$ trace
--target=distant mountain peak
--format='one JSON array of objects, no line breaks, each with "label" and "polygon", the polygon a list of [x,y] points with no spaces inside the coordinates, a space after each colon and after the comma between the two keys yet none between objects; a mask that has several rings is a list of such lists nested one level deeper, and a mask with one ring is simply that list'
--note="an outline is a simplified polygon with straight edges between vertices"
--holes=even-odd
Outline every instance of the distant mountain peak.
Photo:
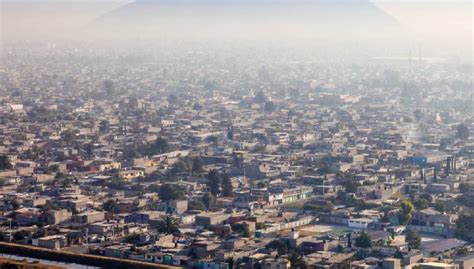
[{"label": "distant mountain peak", "polygon": [[[320,36],[325,35],[341,38],[345,35],[359,36],[369,34],[374,35],[381,34],[386,35],[390,31],[397,31],[401,28],[397,21],[369,1],[365,0],[139,0],[128,4],[101,17],[94,24],[94,28],[102,29],[118,27],[123,31],[146,37],[151,34],[177,37],[181,33],[184,37],[188,34],[195,37],[202,36],[246,38],[251,39],[250,34],[272,37],[280,36],[282,39],[286,33],[290,37],[314,35]],[[272,31],[275,31],[275,35],[271,35]]]}]

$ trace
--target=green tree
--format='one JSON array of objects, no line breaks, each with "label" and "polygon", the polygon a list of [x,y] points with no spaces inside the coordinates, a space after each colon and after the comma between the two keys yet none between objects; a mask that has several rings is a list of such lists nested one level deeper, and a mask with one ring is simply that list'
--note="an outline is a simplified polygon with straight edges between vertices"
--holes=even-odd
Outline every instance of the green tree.
[{"label": "green tree", "polygon": [[288,251],[288,245],[283,241],[279,239],[277,239],[272,241],[265,246],[265,248],[271,250],[275,250],[277,251],[279,255],[283,255],[287,253]]},{"label": "green tree", "polygon": [[192,163],[192,171],[195,173],[199,173],[203,172],[203,166],[202,159],[198,156],[194,157],[193,156]]},{"label": "green tree", "polygon": [[264,106],[264,112],[267,113],[272,113],[274,112],[276,108],[275,104],[271,101],[267,101]]},{"label": "green tree", "polygon": [[234,131],[233,126],[230,126],[227,131],[227,137],[229,140],[233,140],[234,136]]},{"label": "green tree", "polygon": [[202,198],[202,202],[208,211],[214,207],[216,198],[215,197],[214,195],[210,193],[206,193]]},{"label": "green tree", "polygon": [[13,239],[16,241],[21,241],[28,237],[28,232],[24,230],[20,231],[18,231],[13,234]]},{"label": "green tree", "polygon": [[228,258],[224,261],[228,264],[228,268],[230,269],[233,269],[234,267],[234,259],[231,257]]},{"label": "green tree", "polygon": [[127,243],[132,244],[136,244],[138,241],[140,237],[139,234],[131,234],[127,236],[126,236],[124,240]]},{"label": "green tree", "polygon": [[14,168],[10,161],[9,157],[6,155],[0,155],[0,170],[5,170]]},{"label": "green tree", "polygon": [[111,199],[107,201],[102,205],[103,209],[109,212],[115,212],[115,211],[117,208],[117,202],[113,199]]},{"label": "green tree", "polygon": [[103,134],[108,132],[110,127],[109,121],[107,120],[102,120],[99,125],[99,132]]},{"label": "green tree", "polygon": [[433,199],[431,195],[426,193],[421,195],[420,196],[421,199],[425,199],[427,201],[429,202],[427,203],[431,203]]},{"label": "green tree", "polygon": [[348,193],[356,193],[360,185],[355,180],[348,178],[349,179],[345,179],[342,184],[345,189],[345,192]]},{"label": "green tree", "polygon": [[232,182],[228,174],[227,173],[223,173],[221,177],[222,179],[222,195],[225,197],[231,197],[233,194],[233,189]]},{"label": "green tree", "polygon": [[467,140],[469,138],[470,132],[468,128],[465,124],[459,124],[456,129],[457,133],[457,137],[461,139],[462,140]]},{"label": "green tree", "polygon": [[243,237],[247,237],[248,238],[252,237],[251,232],[250,234],[250,230],[248,226],[248,225],[240,223],[235,223],[237,224],[233,224],[231,227],[233,231],[238,233],[242,235]]},{"label": "green tree", "polygon": [[429,203],[426,199],[422,198],[417,198],[419,199],[415,199],[414,203],[413,203],[415,207],[419,210],[425,209],[428,208],[429,204]]},{"label": "green tree", "polygon": [[176,104],[178,101],[178,97],[174,94],[170,94],[168,97],[168,102],[171,104]]},{"label": "green tree", "polygon": [[370,235],[365,232],[363,232],[359,235],[360,236],[356,238],[355,242],[355,246],[359,247],[360,248],[370,248],[372,245],[372,241]]},{"label": "green tree", "polygon": [[153,150],[153,154],[160,154],[168,152],[170,149],[169,145],[168,140],[162,137],[158,137],[154,144]]},{"label": "green tree", "polygon": [[267,98],[262,90],[260,90],[256,95],[254,99],[254,100],[256,103],[260,103],[261,104],[266,102]]},{"label": "green tree", "polygon": [[474,190],[474,184],[469,182],[461,182],[459,186],[459,190],[463,193],[468,193],[473,190]]},{"label": "green tree", "polygon": [[410,200],[405,200],[401,203],[400,208],[399,216],[400,222],[404,225],[405,225],[411,220],[413,209],[414,211],[414,207]]},{"label": "green tree", "polygon": [[409,230],[408,230],[406,234],[405,235],[405,240],[408,244],[411,249],[419,249],[421,244],[421,238],[416,232]]},{"label": "green tree", "polygon": [[112,80],[108,79],[107,79],[103,81],[103,85],[105,92],[107,96],[108,97],[112,96],[112,95],[114,91],[114,82]]},{"label": "green tree", "polygon": [[471,209],[471,211],[465,212],[459,215],[459,217],[456,222],[456,236],[457,236],[464,240],[474,243],[474,213]]},{"label": "green tree", "polygon": [[207,176],[207,184],[211,193],[215,196],[216,196],[219,194],[220,190],[220,181],[219,172],[216,170],[214,169],[210,171],[209,172]]},{"label": "green tree", "polygon": [[434,206],[434,209],[439,212],[441,213],[445,213],[447,210],[446,205],[442,202],[436,202]]},{"label": "green tree", "polygon": [[288,258],[291,264],[292,268],[300,268],[302,269],[306,267],[305,264],[303,260],[303,256],[296,250],[291,250]]},{"label": "green tree", "polygon": [[187,169],[186,164],[184,161],[180,160],[176,162],[171,170],[171,173],[174,175],[186,172]]},{"label": "green tree", "polygon": [[206,205],[201,201],[190,201],[188,207],[189,210],[198,210],[203,211],[207,210]]},{"label": "green tree", "polygon": [[210,135],[212,136],[208,136],[206,139],[206,140],[208,143],[212,143],[213,145],[217,145],[219,140],[220,139],[216,136],[214,135]]},{"label": "green tree", "polygon": [[173,217],[169,215],[166,216],[162,219],[164,220],[159,221],[158,224],[157,228],[158,232],[162,233],[169,234],[179,235],[180,233],[178,221]]},{"label": "green tree", "polygon": [[182,200],[185,199],[185,192],[180,186],[173,184],[163,184],[160,188],[159,192],[159,196],[162,201],[178,200]]}]

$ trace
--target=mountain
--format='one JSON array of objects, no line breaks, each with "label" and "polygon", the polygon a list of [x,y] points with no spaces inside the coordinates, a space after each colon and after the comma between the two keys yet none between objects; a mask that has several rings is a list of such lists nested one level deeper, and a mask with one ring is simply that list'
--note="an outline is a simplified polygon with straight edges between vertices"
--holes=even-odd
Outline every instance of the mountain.
[{"label": "mountain", "polygon": [[92,28],[105,34],[118,33],[143,38],[201,38],[244,39],[251,40],[262,39],[285,40],[292,39],[307,40],[311,39],[326,40],[361,40],[387,38],[392,38],[403,30],[397,21],[367,0],[195,0],[138,0],[106,14],[95,21]]}]

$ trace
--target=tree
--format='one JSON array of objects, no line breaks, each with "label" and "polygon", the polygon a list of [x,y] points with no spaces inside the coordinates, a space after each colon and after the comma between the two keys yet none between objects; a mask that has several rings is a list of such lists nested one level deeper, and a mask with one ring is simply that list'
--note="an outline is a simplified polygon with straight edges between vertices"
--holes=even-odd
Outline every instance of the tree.
[{"label": "tree", "polygon": [[411,220],[412,214],[414,207],[410,200],[405,200],[401,203],[400,208],[400,212],[399,218],[401,223],[405,225]]},{"label": "tree", "polygon": [[370,248],[372,245],[372,241],[370,236],[366,232],[362,232],[359,236],[359,237],[356,238],[355,242],[355,246],[362,248]]},{"label": "tree", "polygon": [[217,136],[213,135],[209,136],[206,139],[206,140],[208,143],[212,143],[213,145],[217,145],[219,138]]},{"label": "tree", "polygon": [[300,269],[306,268],[302,255],[299,252],[295,250],[291,250],[288,257],[292,268],[302,268]]},{"label": "tree", "polygon": [[259,104],[266,102],[267,99],[263,91],[261,89],[256,95],[254,99],[254,101],[257,103],[261,103]]},{"label": "tree", "polygon": [[176,104],[178,101],[178,97],[174,94],[170,94],[168,97],[168,102],[171,104]]},{"label": "tree", "polygon": [[220,190],[219,174],[217,170],[214,169],[210,171],[209,172],[207,176],[207,184],[211,193],[216,196],[217,195],[219,194]]},{"label": "tree", "polygon": [[123,179],[117,178],[113,178],[112,180],[106,183],[106,186],[111,189],[121,190],[125,190],[128,189],[128,185],[127,184]]},{"label": "tree", "polygon": [[3,170],[12,169],[13,167],[8,156],[6,155],[0,155],[0,170]]},{"label": "tree", "polygon": [[24,230],[20,231],[18,231],[13,234],[13,238],[15,241],[19,241],[23,240],[28,236],[28,232]]},{"label": "tree", "polygon": [[113,94],[114,88],[114,82],[112,80],[108,79],[104,80],[103,83],[104,89],[108,97],[109,97]]},{"label": "tree", "polygon": [[107,201],[102,205],[103,209],[109,212],[114,212],[117,208],[117,202],[113,199],[111,199]]},{"label": "tree", "polygon": [[426,199],[422,198],[417,198],[419,199],[415,199],[414,203],[413,203],[415,207],[419,210],[425,209],[428,208],[429,204],[429,203]]},{"label": "tree", "polygon": [[198,210],[203,211],[207,210],[206,205],[201,201],[190,201],[188,205],[188,209],[191,210]]},{"label": "tree", "polygon": [[184,161],[180,160],[176,162],[171,170],[171,173],[174,175],[186,172],[186,165]]},{"label": "tree", "polygon": [[346,179],[342,184],[344,186],[346,193],[356,193],[358,189],[359,185],[355,180],[350,179]]},{"label": "tree", "polygon": [[132,244],[136,244],[139,240],[140,237],[139,234],[134,234],[136,233],[132,234],[131,234],[125,237],[124,241],[127,243]]},{"label": "tree", "polygon": [[408,246],[412,249],[419,249],[421,244],[421,238],[416,232],[409,230],[408,230],[405,236],[405,240],[408,244]]},{"label": "tree", "polygon": [[274,103],[271,101],[267,101],[264,106],[264,112],[267,113],[272,113],[274,112],[276,108]]},{"label": "tree", "polygon": [[16,210],[20,208],[20,202],[15,199],[11,200],[10,199],[9,203],[13,209],[14,210]]},{"label": "tree", "polygon": [[456,222],[456,236],[457,236],[464,240],[474,243],[474,213],[473,211],[469,211],[461,214],[460,215]]},{"label": "tree", "polygon": [[275,250],[277,250],[279,255],[283,255],[287,253],[288,252],[288,248],[287,244],[283,241],[279,239],[277,239],[272,241],[265,246],[266,249]]},{"label": "tree", "polygon": [[158,226],[157,228],[158,232],[167,234],[171,234],[178,235],[180,234],[178,221],[173,217],[169,215],[168,215],[164,217],[164,219],[158,222]]},{"label": "tree", "polygon": [[215,197],[215,196],[210,193],[206,193],[202,198],[202,202],[206,208],[208,210],[212,209],[215,203],[216,198]]},{"label": "tree", "polygon": [[168,142],[165,138],[162,137],[158,137],[154,144],[153,150],[153,154],[160,154],[168,152],[170,150]]},{"label": "tree", "polygon": [[233,189],[232,182],[228,174],[227,173],[223,173],[221,177],[222,179],[222,195],[225,197],[231,197],[233,194]]},{"label": "tree", "polygon": [[228,268],[230,269],[233,269],[234,267],[234,259],[231,257],[228,258],[224,261],[228,264]]},{"label": "tree", "polygon": [[230,126],[227,131],[227,137],[229,140],[233,140],[234,136],[234,131],[233,126]]},{"label": "tree", "polygon": [[103,133],[107,133],[109,131],[110,125],[108,120],[102,120],[99,125],[99,132],[103,134]]},{"label": "tree", "polygon": [[76,135],[78,131],[77,130],[67,129],[61,133],[61,140],[65,142],[67,144],[65,145],[70,145],[74,144],[74,143],[76,139]]},{"label": "tree", "polygon": [[202,159],[198,156],[194,157],[193,156],[192,163],[192,171],[195,173],[201,173],[203,170],[203,166]]},{"label": "tree", "polygon": [[442,202],[436,202],[434,206],[434,209],[439,212],[441,213],[445,213],[447,210],[446,205]]},{"label": "tree", "polygon": [[72,175],[69,175],[61,173],[57,173],[55,177],[55,182],[56,182],[64,188],[69,187],[76,181],[77,181],[77,178]]},{"label": "tree", "polygon": [[430,194],[425,193],[425,194],[420,195],[421,200],[422,199],[424,199],[429,203],[431,203],[433,198],[432,197]]},{"label": "tree", "polygon": [[468,127],[464,124],[461,124],[456,127],[457,132],[457,137],[461,139],[462,140],[467,140],[469,137],[470,133]]},{"label": "tree", "polygon": [[185,192],[182,188],[177,185],[173,184],[165,184],[163,185],[162,185],[159,191],[159,196],[162,201],[179,200],[185,199]]},{"label": "tree", "polygon": [[232,224],[231,227],[233,231],[238,233],[242,235],[243,237],[247,237],[248,238],[252,237],[251,233],[250,232],[249,226],[246,224],[238,223],[234,223],[236,224]]}]

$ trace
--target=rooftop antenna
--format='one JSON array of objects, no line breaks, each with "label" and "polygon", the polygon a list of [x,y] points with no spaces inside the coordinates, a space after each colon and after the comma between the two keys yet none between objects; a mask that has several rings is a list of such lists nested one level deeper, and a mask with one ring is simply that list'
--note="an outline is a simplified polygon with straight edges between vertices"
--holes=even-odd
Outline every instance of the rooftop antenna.
[{"label": "rooftop antenna", "polygon": [[418,47],[418,60],[420,64],[422,61],[422,49],[420,44]]},{"label": "rooftop antenna", "polygon": [[411,69],[412,61],[412,52],[413,51],[409,50],[408,61],[409,66]]}]

